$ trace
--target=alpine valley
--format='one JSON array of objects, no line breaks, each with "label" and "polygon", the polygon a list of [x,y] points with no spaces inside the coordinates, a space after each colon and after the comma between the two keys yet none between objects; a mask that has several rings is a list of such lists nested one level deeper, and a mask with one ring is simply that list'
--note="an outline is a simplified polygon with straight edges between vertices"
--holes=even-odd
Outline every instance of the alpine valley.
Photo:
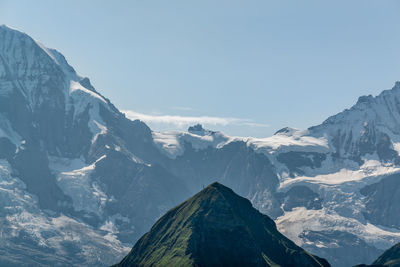
[{"label": "alpine valley", "polygon": [[327,260],[333,266],[350,266],[362,263],[371,263],[387,249],[400,241],[400,83],[376,96],[362,96],[353,107],[329,118],[321,124],[304,130],[285,128],[268,138],[254,138],[232,137],[195,125],[186,132],[154,132],[143,122],[130,120],[92,86],[89,79],[78,75],[57,50],[47,48],[26,34],[3,25],[0,29],[0,266],[107,266],[120,262],[138,240],[166,212],[215,181],[223,184],[250,201],[255,208],[275,221],[278,230],[297,245],[311,253]]}]

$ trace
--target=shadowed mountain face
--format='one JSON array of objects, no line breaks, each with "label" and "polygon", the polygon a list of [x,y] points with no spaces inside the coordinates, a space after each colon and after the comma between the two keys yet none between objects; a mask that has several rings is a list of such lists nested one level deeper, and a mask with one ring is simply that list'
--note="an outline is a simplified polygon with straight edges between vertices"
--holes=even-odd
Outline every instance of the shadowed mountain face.
[{"label": "shadowed mountain face", "polygon": [[130,253],[115,267],[140,266],[330,266],[326,260],[311,255],[278,232],[273,220],[254,209],[248,200],[235,194],[232,190],[218,183],[213,183],[191,198],[170,211],[157,221],[150,231],[139,240]]},{"label": "shadowed mountain face", "polygon": [[400,203],[400,174],[398,173],[382,178],[378,183],[371,184],[364,187],[359,192],[364,195],[366,200],[365,201],[367,209],[366,210],[364,216],[372,222],[386,227],[395,228],[399,226],[400,222],[400,205],[397,204]]},{"label": "shadowed mountain face", "polygon": [[355,266],[356,267],[396,267],[400,266],[400,243],[396,245],[395,245],[389,249],[384,252],[381,256],[370,265],[367,265],[363,264]]},{"label": "shadowed mountain face", "polygon": [[390,266],[400,266],[400,243],[396,245],[384,252],[373,264],[377,265]]}]

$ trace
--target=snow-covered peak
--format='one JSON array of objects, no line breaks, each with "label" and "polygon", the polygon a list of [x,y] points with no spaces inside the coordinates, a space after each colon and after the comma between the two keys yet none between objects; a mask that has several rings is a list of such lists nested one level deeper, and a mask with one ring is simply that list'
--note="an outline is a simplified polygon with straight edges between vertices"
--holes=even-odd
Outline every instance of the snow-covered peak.
[{"label": "snow-covered peak", "polygon": [[2,65],[7,64],[9,65],[8,74],[12,75],[15,77],[22,77],[28,74],[26,71],[33,68],[42,67],[43,62],[50,65],[55,64],[60,65],[59,60],[64,63],[61,59],[60,54],[53,50],[47,48],[37,41],[36,41],[28,35],[18,30],[9,27],[3,24],[0,28],[0,51],[2,58]]},{"label": "snow-covered peak", "polygon": [[75,112],[85,110],[88,104],[96,107],[97,103],[107,106],[108,101],[96,91],[90,83],[89,79],[78,75],[74,69],[70,66],[65,58],[61,53],[54,49],[48,48],[25,33],[2,24],[0,27],[0,95],[9,94],[16,90],[20,91],[29,104],[32,110],[44,103],[54,102],[54,105],[63,106],[67,109],[74,107]]},{"label": "snow-covered peak", "polygon": [[78,75],[72,67],[68,63],[64,56],[55,49],[48,48],[25,33],[2,24],[0,30],[0,79],[7,82],[22,84],[23,93],[27,96],[29,102],[35,102],[35,94],[39,87],[47,86],[54,90],[63,90],[64,94],[67,98],[70,92],[71,81],[80,83],[87,89],[102,98],[93,88],[87,78]]},{"label": "snow-covered peak", "polygon": [[[400,141],[400,82],[396,82],[392,89],[384,91],[377,96],[368,95],[360,97],[354,106],[326,119],[322,124],[311,127],[306,131],[300,131],[288,128],[280,130],[271,138],[276,140],[278,136],[283,136],[303,142],[305,139],[314,138],[318,140],[325,140],[330,152],[336,157],[350,159],[362,164],[362,157],[366,155],[377,155],[382,161],[396,161],[399,156],[398,151],[398,145]],[[279,139],[277,143],[283,143]]]},{"label": "snow-covered peak", "polygon": [[[54,144],[48,145],[53,154],[61,154],[63,150],[67,151],[65,142],[69,142],[73,139],[83,139],[82,135],[73,136],[76,132],[84,135],[88,144],[96,142],[98,136],[107,132],[106,124],[100,113],[102,109],[118,115],[118,110],[105,98],[95,90],[88,79],[77,74],[61,53],[54,49],[48,48],[21,31],[2,25],[0,29],[0,99],[11,104],[2,108],[1,112],[5,114],[3,121],[0,121],[1,125],[10,125],[9,129],[15,129],[18,135],[2,134],[12,140],[18,140],[22,137],[31,135],[31,131],[38,131],[41,137]],[[80,129],[68,134],[67,127],[77,127]],[[9,116],[16,113],[12,106],[17,107],[18,115]],[[12,119],[17,118],[24,117],[26,121]],[[74,151],[78,154],[79,146]]]},{"label": "snow-covered peak", "polygon": [[289,151],[319,152],[324,153],[328,152],[328,143],[325,137],[317,137],[311,136],[307,130],[299,130],[287,127],[280,130],[270,137],[264,138],[244,138],[248,145],[252,147],[257,151],[263,152],[267,154],[283,153]]},{"label": "snow-covered peak", "polygon": [[338,129],[355,130],[358,134],[362,132],[364,127],[373,123],[377,127],[383,128],[393,134],[400,135],[400,82],[396,82],[392,89],[384,91],[377,96],[373,97],[372,95],[364,96],[359,97],[357,103],[349,109],[347,109],[342,112],[330,117],[320,125],[309,128],[314,133],[329,130]]},{"label": "snow-covered peak", "polygon": [[45,100],[43,96],[51,94],[54,90],[58,90],[60,94],[65,94],[66,89],[68,82],[64,69],[69,69],[68,76],[72,77],[74,73],[72,67],[64,68],[60,66],[61,56],[51,50],[46,48],[23,32],[4,26],[0,26],[0,70],[1,94],[6,94],[18,90],[23,95],[30,105],[32,109],[41,104]]},{"label": "snow-covered peak", "polygon": [[2,42],[0,42],[0,50],[5,59],[8,59],[8,63],[12,63],[12,60],[17,60],[19,64],[24,65],[24,61],[29,60],[38,59],[46,61],[48,63],[54,63],[60,66],[68,74],[76,74],[74,70],[67,62],[64,56],[55,49],[48,48],[38,41],[30,37],[30,36],[23,32],[3,24],[4,25],[0,25],[0,34]]},{"label": "snow-covered peak", "polygon": [[5,32],[7,31],[11,33],[20,32],[18,33],[24,34],[28,36],[28,35],[23,32],[8,25],[4,24],[0,24],[0,31],[4,31]]},{"label": "snow-covered peak", "polygon": [[230,137],[220,132],[215,132],[203,129],[201,125],[197,125],[189,128],[188,132],[179,132],[175,131],[167,132],[152,132],[153,139],[156,146],[164,153],[169,157],[173,159],[183,154],[185,149],[184,148],[186,143],[190,144],[193,148],[197,150],[206,149],[207,147],[220,148],[229,143],[236,140],[241,140],[241,138]]},{"label": "snow-covered peak", "polygon": [[300,130],[293,128],[289,127],[285,127],[275,132],[274,135],[287,135],[287,136],[295,134],[295,133],[300,131]]}]

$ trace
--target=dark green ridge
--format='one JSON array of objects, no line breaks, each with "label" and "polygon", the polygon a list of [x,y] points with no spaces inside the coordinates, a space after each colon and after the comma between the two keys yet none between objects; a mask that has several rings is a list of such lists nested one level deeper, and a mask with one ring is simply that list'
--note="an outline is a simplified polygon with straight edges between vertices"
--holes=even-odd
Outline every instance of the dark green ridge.
[{"label": "dark green ridge", "polygon": [[144,235],[135,245],[129,254],[118,264],[114,265],[119,267],[134,266],[330,266],[327,261],[310,254],[279,233],[273,220],[254,209],[250,201],[237,195],[230,189],[218,183],[213,183],[191,198],[171,210],[158,220],[149,232]]},{"label": "dark green ridge", "polygon": [[374,261],[372,265],[367,265],[363,264],[355,266],[356,267],[399,267],[400,265],[400,242],[384,252],[376,261]]}]

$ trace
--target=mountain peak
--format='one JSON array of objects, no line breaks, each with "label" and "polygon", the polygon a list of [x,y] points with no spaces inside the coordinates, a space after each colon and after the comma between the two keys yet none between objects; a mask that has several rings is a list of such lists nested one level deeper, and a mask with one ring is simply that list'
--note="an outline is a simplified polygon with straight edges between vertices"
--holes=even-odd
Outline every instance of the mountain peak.
[{"label": "mountain peak", "polygon": [[218,182],[213,182],[213,183],[208,186],[208,187],[213,188],[217,190],[225,190],[227,189],[233,192],[231,189],[225,186]]},{"label": "mountain peak", "polygon": [[279,135],[277,134],[286,135],[291,135],[296,132],[300,130],[293,128],[289,127],[285,127],[275,132],[274,135]]},{"label": "mountain peak", "polygon": [[359,104],[364,103],[368,103],[372,101],[373,101],[374,97],[371,95],[363,95],[365,96],[360,96],[358,99],[356,104],[358,105]]},{"label": "mountain peak", "polygon": [[357,101],[356,106],[361,104],[364,103],[373,103],[373,102],[378,100],[378,102],[380,98],[384,98],[385,96],[390,95],[396,93],[400,90],[400,81],[396,81],[394,85],[391,89],[385,90],[378,95],[376,96],[368,95],[360,96]]},{"label": "mountain peak", "polygon": [[201,136],[212,135],[216,133],[216,132],[203,128],[204,127],[200,124],[196,124],[196,125],[191,126],[188,128],[188,132],[193,134]]},{"label": "mountain peak", "polygon": [[[0,25],[0,34],[2,38],[2,42],[0,42],[0,45],[6,46],[7,44],[9,49],[14,48],[18,46],[24,45],[33,47],[35,44],[39,45],[35,40],[26,33],[16,28],[14,28],[5,24],[1,24],[3,25]],[[3,48],[1,52],[6,52]]]},{"label": "mountain peak", "polygon": [[173,266],[272,266],[276,265],[289,266],[331,266],[324,260],[309,254],[279,233],[273,221],[267,216],[262,214],[252,207],[250,201],[236,194],[229,188],[219,183],[215,182],[205,188],[194,196],[168,212],[153,226],[151,230],[140,239],[128,255],[117,266],[150,266],[154,265]]},{"label": "mountain peak", "polygon": [[[252,208],[252,205],[250,201],[237,195],[233,190],[217,182],[214,182],[206,187],[190,199],[199,203],[201,207],[204,204],[208,206],[211,203],[219,202],[218,206],[233,206],[234,209],[242,205],[246,208]],[[214,208],[210,205],[210,209]],[[238,202],[241,205],[237,205]]]},{"label": "mountain peak", "polygon": [[400,102],[400,82],[396,82],[392,88],[384,91],[376,96],[369,95],[359,97],[357,103],[350,108],[328,118],[322,124],[309,128],[310,134],[317,137],[329,136],[330,140],[332,140],[331,145],[337,154],[344,157],[349,157],[354,159],[361,164],[362,162],[361,158],[367,154],[373,154],[376,152],[382,160],[395,160],[397,157],[397,152],[391,146],[390,142],[385,141],[394,136],[400,136],[400,111],[398,107]]},{"label": "mountain peak", "polygon": [[45,75],[52,76],[56,75],[60,76],[62,72],[70,76],[76,76],[76,74],[72,67],[68,64],[63,55],[54,49],[49,49],[22,31],[12,28],[6,25],[1,25],[0,28],[0,53],[2,60],[0,63],[0,74],[4,73],[7,77],[15,79],[26,79],[26,75],[32,79],[41,75]]},{"label": "mountain peak", "polygon": [[0,30],[5,31],[9,31],[18,32],[24,34],[23,32],[17,29],[5,24],[0,24]]}]

